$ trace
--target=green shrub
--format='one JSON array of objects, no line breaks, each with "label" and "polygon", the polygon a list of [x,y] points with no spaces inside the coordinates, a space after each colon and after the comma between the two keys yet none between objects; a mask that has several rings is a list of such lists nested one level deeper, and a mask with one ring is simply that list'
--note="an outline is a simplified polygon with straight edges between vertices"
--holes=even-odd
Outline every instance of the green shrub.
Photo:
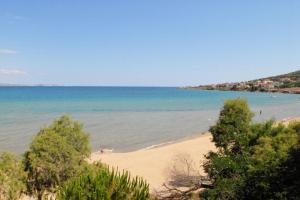
[{"label": "green shrub", "polygon": [[203,166],[205,171],[209,177],[211,182],[211,187],[203,190],[200,195],[201,199],[222,199],[226,200],[245,199],[300,199],[300,174],[299,170],[300,140],[300,122],[293,123],[287,126],[270,121],[253,124],[251,120],[252,115],[249,109],[246,101],[237,99],[226,102],[223,109],[220,114],[217,124],[210,129],[212,133],[215,144],[218,147],[217,152],[211,152],[206,155],[207,160],[205,161]]},{"label": "green shrub", "polygon": [[36,195],[41,200],[45,192],[54,192],[57,187],[70,178],[76,176],[80,173],[81,168],[85,163],[84,159],[89,155],[90,151],[89,142],[89,138],[87,134],[83,132],[81,123],[72,121],[70,117],[64,116],[53,122],[53,124],[43,129],[34,137],[29,149],[24,155],[24,163],[25,169],[28,173],[27,182],[27,186],[28,192],[32,195]]},{"label": "green shrub", "polygon": [[240,142],[243,142],[243,137],[247,136],[250,130],[250,125],[253,115],[253,114],[250,110],[246,100],[238,98],[233,100],[227,100],[225,103],[223,108],[220,113],[219,118],[216,124],[210,128],[210,132],[212,133],[213,137],[213,141],[218,148],[221,148],[226,151],[226,150],[233,151],[240,150],[241,145]]},{"label": "green shrub", "polygon": [[58,193],[57,199],[60,200],[125,200],[143,200],[150,199],[149,190],[149,185],[142,179],[137,177],[131,178],[130,174],[126,171],[121,173],[114,169],[110,170],[106,167],[93,167],[92,169],[88,170],[80,176],[69,180],[61,187]]},{"label": "green shrub", "polygon": [[25,190],[26,189],[25,184],[26,173],[25,173],[23,169],[22,164],[18,159],[17,156],[11,153],[6,152],[2,152],[1,154],[0,152],[0,199],[14,200],[18,199]]}]

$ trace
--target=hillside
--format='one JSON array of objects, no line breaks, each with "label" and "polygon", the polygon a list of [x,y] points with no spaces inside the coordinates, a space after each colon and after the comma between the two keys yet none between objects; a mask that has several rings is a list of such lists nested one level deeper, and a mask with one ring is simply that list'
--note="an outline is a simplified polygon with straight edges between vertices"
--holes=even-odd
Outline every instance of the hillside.
[{"label": "hillside", "polygon": [[281,75],[265,78],[270,80],[280,82],[282,80],[284,80],[283,83],[280,88],[285,88],[300,87],[300,70],[297,71]]},{"label": "hillside", "polygon": [[250,91],[255,92],[253,91],[266,92],[272,92],[291,93],[295,93],[300,94],[300,70],[299,70],[285,74],[263,78],[258,79],[249,81],[238,82],[228,83],[215,84],[195,86],[196,87],[186,87],[192,89],[212,90],[235,91]]},{"label": "hillside", "polygon": [[300,70],[299,70],[289,73],[281,75],[270,77],[268,78],[274,80],[279,80],[280,78],[284,78],[299,79],[300,77]]}]

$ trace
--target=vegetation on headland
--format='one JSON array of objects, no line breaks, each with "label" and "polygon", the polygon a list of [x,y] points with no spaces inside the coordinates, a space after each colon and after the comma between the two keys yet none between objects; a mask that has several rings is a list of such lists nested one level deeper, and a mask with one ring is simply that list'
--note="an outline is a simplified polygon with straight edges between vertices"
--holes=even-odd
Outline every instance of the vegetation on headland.
[{"label": "vegetation on headland", "polygon": [[183,88],[192,89],[212,90],[231,91],[247,91],[256,92],[254,91],[263,92],[270,92],[291,93],[300,94],[300,70],[293,72],[287,74],[276,76],[254,80],[241,82],[227,83],[205,85],[186,87]]},{"label": "vegetation on headland", "polygon": [[246,100],[241,99],[227,100],[220,112],[218,121],[210,129],[217,151],[208,153],[203,164],[204,169],[207,175],[193,182],[192,186],[183,192],[178,188],[169,188],[169,194],[162,196],[150,197],[148,184],[141,178],[131,178],[128,172],[121,173],[102,164],[88,164],[85,160],[90,155],[89,136],[84,132],[80,123],[74,122],[71,118],[64,116],[54,122],[48,127],[42,129],[33,139],[29,149],[23,156],[23,162],[10,153],[2,153],[0,157],[0,199],[7,199],[12,200],[17,199],[23,194],[29,194],[41,199],[49,195],[53,198],[61,200],[70,199],[88,199],[123,200],[127,199],[140,200],[155,198],[162,199],[178,199],[183,200],[191,199],[196,194],[202,199],[287,199],[300,199],[300,171],[300,122],[295,122],[288,125],[278,124],[271,120],[255,124],[252,120],[253,115],[249,108]]}]

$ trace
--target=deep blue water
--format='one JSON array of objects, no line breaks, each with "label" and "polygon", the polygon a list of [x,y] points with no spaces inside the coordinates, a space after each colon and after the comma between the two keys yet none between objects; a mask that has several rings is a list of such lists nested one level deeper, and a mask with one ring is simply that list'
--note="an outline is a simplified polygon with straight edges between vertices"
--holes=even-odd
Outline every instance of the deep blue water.
[{"label": "deep blue water", "polygon": [[300,101],[300,95],[262,93],[186,90],[168,87],[0,87],[0,150],[13,150],[21,153],[28,145],[32,136],[42,127],[50,123],[55,118],[66,113],[83,122],[90,135],[94,149],[100,147],[113,148],[118,151],[127,151],[141,148],[158,143],[181,138],[204,131],[215,121],[220,108],[225,100],[239,97],[248,99],[251,108],[257,113],[260,109],[264,113],[255,120],[262,120],[273,117],[278,119],[300,115],[299,109]]}]

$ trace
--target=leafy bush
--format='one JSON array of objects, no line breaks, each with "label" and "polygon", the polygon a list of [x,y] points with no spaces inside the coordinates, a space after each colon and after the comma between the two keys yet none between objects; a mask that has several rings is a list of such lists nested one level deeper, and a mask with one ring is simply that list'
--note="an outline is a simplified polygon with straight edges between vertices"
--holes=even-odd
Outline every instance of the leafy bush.
[{"label": "leafy bush", "polygon": [[299,132],[296,127],[300,127],[300,122],[285,127],[281,125],[272,127],[273,131],[268,135],[262,136],[257,140],[257,144],[252,147],[251,155],[250,157],[251,163],[249,164],[243,186],[239,188],[238,194],[241,199],[295,199],[300,199],[300,192],[298,188],[300,187],[300,171],[299,173],[300,165],[299,161],[300,149]]},{"label": "leafy bush", "polygon": [[2,152],[1,154],[0,152],[0,199],[14,200],[18,199],[25,190],[26,189],[25,184],[26,173],[25,173],[23,169],[22,164],[18,159],[17,156],[11,153],[6,152]]},{"label": "leafy bush", "polygon": [[211,131],[213,135],[213,140],[218,148],[218,152],[211,152],[206,156],[207,160],[204,164],[204,169],[208,175],[212,183],[211,187],[202,191],[200,195],[202,199],[294,199],[300,199],[300,192],[298,188],[300,187],[299,159],[300,149],[300,121],[286,126],[280,124],[276,124],[272,121],[261,123],[252,124],[251,119],[252,115],[246,102],[239,99],[226,102],[216,125],[211,127]]},{"label": "leafy bush", "polygon": [[116,170],[110,170],[106,167],[94,167],[88,170],[80,176],[69,180],[59,189],[57,200],[78,200],[76,199],[84,200],[143,200],[150,199],[149,190],[149,186],[143,179],[136,177],[132,179],[127,171],[122,173],[121,173]]},{"label": "leafy bush", "polygon": [[83,125],[78,121],[73,121],[71,117],[64,115],[58,119],[53,122],[49,127],[42,130],[41,132],[44,131],[49,130],[53,131],[63,137],[67,139],[65,140],[79,153],[82,158],[83,159],[84,159],[90,155],[91,151],[89,140],[89,136],[83,129]]},{"label": "leafy bush", "polygon": [[250,130],[250,125],[253,114],[249,108],[246,100],[238,98],[234,100],[227,100],[224,105],[223,109],[221,110],[217,124],[211,127],[210,130],[213,136],[213,140],[216,146],[224,150],[235,150],[232,148],[239,148],[238,140],[243,141],[241,140]]},{"label": "leafy bush", "polygon": [[42,199],[44,192],[48,191],[53,192],[56,188],[58,186],[71,177],[78,175],[81,167],[85,164],[84,158],[89,155],[90,151],[89,142],[89,138],[87,134],[83,132],[82,127],[78,122],[73,122],[70,117],[63,116],[48,127],[41,129],[39,133],[34,137],[29,150],[24,155],[24,161],[25,169],[28,173],[27,182],[27,187],[30,194],[37,195],[38,199]]}]

